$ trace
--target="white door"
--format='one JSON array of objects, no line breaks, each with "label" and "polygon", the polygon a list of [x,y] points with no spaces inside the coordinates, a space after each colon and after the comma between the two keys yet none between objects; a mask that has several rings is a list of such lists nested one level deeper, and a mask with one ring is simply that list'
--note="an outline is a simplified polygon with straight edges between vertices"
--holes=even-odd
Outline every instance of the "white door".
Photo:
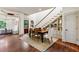
[{"label": "white door", "polygon": [[75,43],[76,37],[76,19],[75,15],[69,15],[65,16],[65,40],[72,43]]},{"label": "white door", "polygon": [[77,17],[76,24],[76,44],[78,44],[79,46],[79,12],[76,17]]}]

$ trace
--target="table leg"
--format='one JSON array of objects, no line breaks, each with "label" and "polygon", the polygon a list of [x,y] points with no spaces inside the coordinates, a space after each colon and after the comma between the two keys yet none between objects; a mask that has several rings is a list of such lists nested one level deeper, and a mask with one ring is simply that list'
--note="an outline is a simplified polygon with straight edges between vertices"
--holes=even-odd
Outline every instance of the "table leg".
[{"label": "table leg", "polygon": [[41,34],[41,39],[43,44],[43,34]]}]

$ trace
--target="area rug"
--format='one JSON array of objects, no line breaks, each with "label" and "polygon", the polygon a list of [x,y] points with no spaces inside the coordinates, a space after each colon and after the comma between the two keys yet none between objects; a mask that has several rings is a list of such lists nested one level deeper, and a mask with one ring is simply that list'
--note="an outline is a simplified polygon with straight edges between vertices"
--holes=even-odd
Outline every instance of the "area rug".
[{"label": "area rug", "polygon": [[56,39],[54,38],[52,43],[47,43],[49,42],[45,41],[43,43],[37,39],[32,39],[28,37],[30,36],[26,35],[23,35],[23,37],[21,37],[22,40],[30,45],[35,48],[42,52],[46,51],[49,47],[55,43],[58,39]]}]

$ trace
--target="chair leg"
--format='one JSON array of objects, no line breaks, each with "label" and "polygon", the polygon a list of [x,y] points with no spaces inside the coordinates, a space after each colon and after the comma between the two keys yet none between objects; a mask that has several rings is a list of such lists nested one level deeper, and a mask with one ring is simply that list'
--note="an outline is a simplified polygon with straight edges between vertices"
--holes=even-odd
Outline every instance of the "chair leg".
[{"label": "chair leg", "polygon": [[50,44],[51,43],[53,42],[52,37],[49,39]]}]

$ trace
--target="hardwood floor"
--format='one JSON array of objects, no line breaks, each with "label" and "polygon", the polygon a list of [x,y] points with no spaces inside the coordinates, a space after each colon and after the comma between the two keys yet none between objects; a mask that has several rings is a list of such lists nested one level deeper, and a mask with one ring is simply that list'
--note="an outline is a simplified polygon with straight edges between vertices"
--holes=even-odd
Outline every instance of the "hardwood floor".
[{"label": "hardwood floor", "polygon": [[[16,39],[19,37],[16,35],[3,35],[4,37],[0,39],[0,51],[19,51],[21,48],[21,44],[19,43],[21,43],[19,39]],[[0,36],[2,36],[1,34]]]},{"label": "hardwood floor", "polygon": [[52,52],[79,52],[79,45],[78,45],[71,43],[67,42],[63,42],[63,41],[59,39],[55,44],[50,47],[47,51]]},{"label": "hardwood floor", "polygon": [[[0,35],[0,51],[3,52],[40,52],[38,50],[28,44],[26,45],[28,46],[23,46],[22,43],[22,41],[20,40],[18,35]],[[47,48],[49,49],[44,52],[79,52],[79,46],[78,45],[67,42],[64,42],[60,39],[55,43],[49,48]]]},{"label": "hardwood floor", "polygon": [[38,51],[38,50],[34,48],[29,45],[27,47],[23,47],[22,44],[21,40],[17,38],[19,38],[19,36],[17,35],[0,35],[0,51],[3,52],[8,52],[6,51],[11,52],[26,52],[24,51],[29,52],[34,52]]}]

